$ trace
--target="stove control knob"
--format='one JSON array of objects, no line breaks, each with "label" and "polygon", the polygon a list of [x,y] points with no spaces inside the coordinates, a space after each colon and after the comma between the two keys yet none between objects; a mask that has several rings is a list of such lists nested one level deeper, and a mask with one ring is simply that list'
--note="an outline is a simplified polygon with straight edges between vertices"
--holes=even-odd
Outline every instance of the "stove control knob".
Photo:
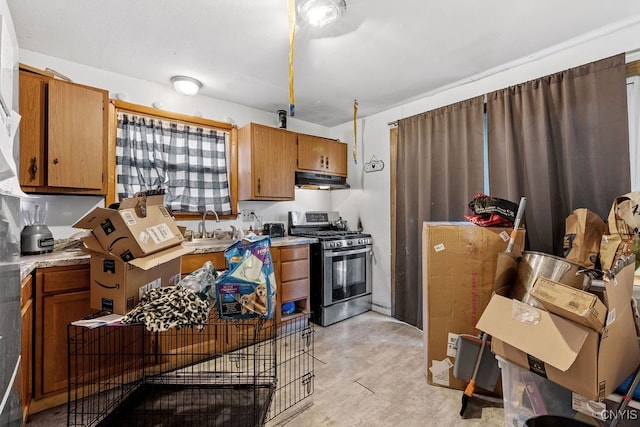
[{"label": "stove control knob", "polygon": [[342,242],[337,242],[335,243],[336,247],[340,247],[342,246]]},{"label": "stove control knob", "polygon": [[353,245],[353,241],[351,240],[349,240],[345,243],[347,243],[347,245]]}]

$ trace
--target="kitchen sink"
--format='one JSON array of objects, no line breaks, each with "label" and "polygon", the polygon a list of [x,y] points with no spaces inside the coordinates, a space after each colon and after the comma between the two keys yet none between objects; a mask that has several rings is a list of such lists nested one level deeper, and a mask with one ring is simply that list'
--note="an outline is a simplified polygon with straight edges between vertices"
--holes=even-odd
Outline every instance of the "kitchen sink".
[{"label": "kitchen sink", "polygon": [[184,246],[191,247],[205,247],[222,246],[226,247],[230,246],[238,240],[232,239],[228,239],[206,238],[196,238],[191,240],[185,240],[183,243]]}]

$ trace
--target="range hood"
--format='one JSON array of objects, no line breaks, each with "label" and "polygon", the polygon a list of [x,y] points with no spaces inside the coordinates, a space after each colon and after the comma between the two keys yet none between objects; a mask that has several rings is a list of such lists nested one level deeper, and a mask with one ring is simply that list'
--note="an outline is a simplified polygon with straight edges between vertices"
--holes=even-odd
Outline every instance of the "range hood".
[{"label": "range hood", "polygon": [[345,177],[309,172],[296,172],[295,179],[295,183],[296,187],[306,189],[318,189],[322,190],[345,189],[350,188],[349,184],[347,184]]}]

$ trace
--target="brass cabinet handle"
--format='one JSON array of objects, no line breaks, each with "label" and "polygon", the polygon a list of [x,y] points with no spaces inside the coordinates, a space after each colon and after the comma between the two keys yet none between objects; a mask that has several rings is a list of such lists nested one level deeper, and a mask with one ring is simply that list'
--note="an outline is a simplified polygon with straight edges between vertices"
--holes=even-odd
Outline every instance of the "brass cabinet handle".
[{"label": "brass cabinet handle", "polygon": [[37,173],[38,169],[37,165],[37,161],[36,157],[33,157],[31,160],[31,165],[29,168],[29,173],[31,180],[35,180],[36,178]]},{"label": "brass cabinet handle", "polygon": [[58,158],[54,158],[53,160],[53,164],[57,165],[59,162]]},{"label": "brass cabinet handle", "polygon": [[329,168],[329,158],[328,156],[326,157],[325,166],[328,170]]},{"label": "brass cabinet handle", "polygon": [[323,154],[321,157],[321,163],[320,161],[321,168],[324,168],[324,164],[325,160],[324,160],[325,158]]},{"label": "brass cabinet handle", "polygon": [[261,193],[261,180],[262,179],[258,178],[257,185],[257,189],[258,193]]}]

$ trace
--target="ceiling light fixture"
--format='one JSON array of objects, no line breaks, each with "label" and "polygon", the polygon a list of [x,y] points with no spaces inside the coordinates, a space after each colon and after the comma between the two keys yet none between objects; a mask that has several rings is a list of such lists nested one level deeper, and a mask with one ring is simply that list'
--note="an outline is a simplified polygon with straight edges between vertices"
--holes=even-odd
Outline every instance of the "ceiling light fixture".
[{"label": "ceiling light fixture", "polygon": [[346,12],[346,4],[345,0],[297,0],[297,12],[299,16],[311,25],[317,27],[323,27],[332,23],[335,21]]},{"label": "ceiling light fixture", "polygon": [[202,87],[202,83],[198,80],[190,77],[184,76],[174,76],[170,79],[176,91],[182,94],[190,96],[196,95]]}]

